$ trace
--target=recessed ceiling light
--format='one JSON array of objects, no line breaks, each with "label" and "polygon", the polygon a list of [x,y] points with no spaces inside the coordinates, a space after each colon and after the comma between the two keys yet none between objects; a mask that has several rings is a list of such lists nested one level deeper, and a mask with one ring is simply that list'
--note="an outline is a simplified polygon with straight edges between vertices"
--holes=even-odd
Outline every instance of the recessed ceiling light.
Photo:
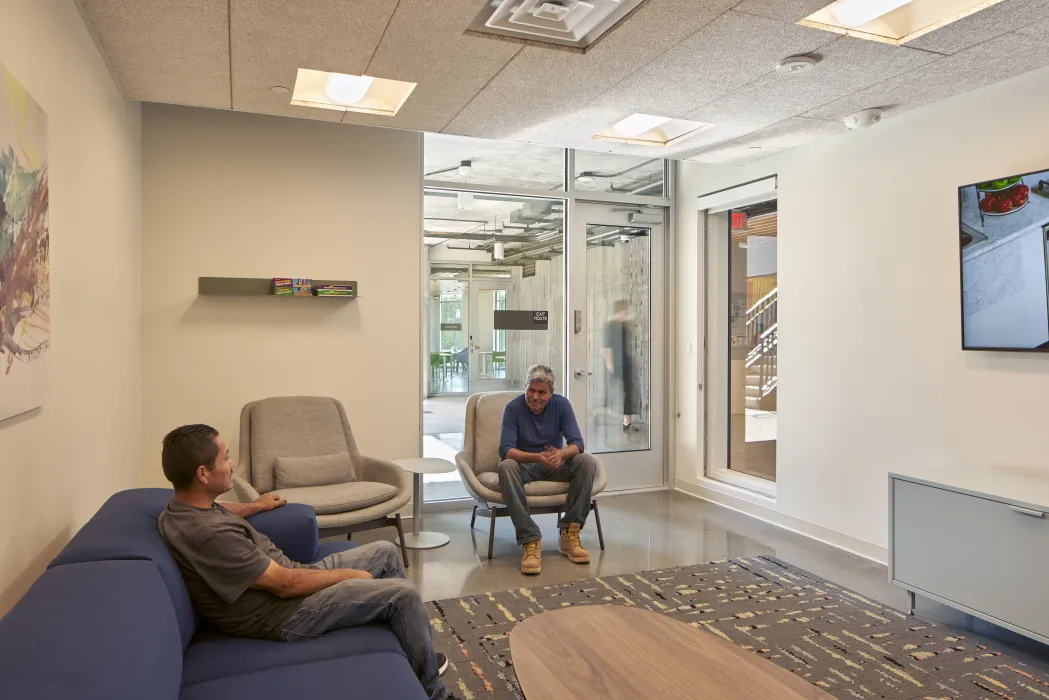
[{"label": "recessed ceiling light", "polygon": [[791,56],[784,59],[777,64],[776,71],[781,74],[786,75],[796,75],[810,71],[814,68],[817,62],[814,58],[802,55]]},{"label": "recessed ceiling light", "polygon": [[643,114],[633,114],[598,132],[593,138],[636,145],[664,147],[709,128],[714,125],[705,123]]},{"label": "recessed ceiling light", "polygon": [[596,177],[594,175],[591,171],[585,171],[575,178],[577,182],[579,182],[588,184],[596,181]]},{"label": "recessed ceiling light", "polygon": [[291,104],[301,106],[392,116],[396,114],[416,86],[416,83],[362,76],[303,69],[299,69]]},{"label": "recessed ceiling light", "polygon": [[797,24],[851,36],[896,45],[900,45],[996,4],[1002,0],[837,0],[802,20]]},{"label": "recessed ceiling light", "polygon": [[621,136],[632,138],[658,127],[668,121],[670,121],[670,118],[651,115],[639,114],[634,114],[618,122],[611,127]]},{"label": "recessed ceiling light", "polygon": [[284,86],[276,85],[271,87],[271,91],[278,94],[287,94],[291,92],[291,90]]}]

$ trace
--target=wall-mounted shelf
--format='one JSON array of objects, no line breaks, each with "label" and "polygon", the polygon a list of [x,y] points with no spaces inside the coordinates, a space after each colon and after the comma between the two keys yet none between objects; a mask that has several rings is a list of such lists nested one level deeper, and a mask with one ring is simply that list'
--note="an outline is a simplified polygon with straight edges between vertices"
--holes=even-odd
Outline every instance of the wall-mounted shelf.
[{"label": "wall-mounted shelf", "polygon": [[199,277],[198,282],[198,295],[205,296],[270,296],[279,298],[316,299],[336,299],[349,300],[356,299],[359,295],[357,281],[331,280],[313,280],[314,285],[345,285],[352,286],[354,294],[350,296],[322,296],[298,297],[291,295],[276,295],[272,294],[273,278]]}]

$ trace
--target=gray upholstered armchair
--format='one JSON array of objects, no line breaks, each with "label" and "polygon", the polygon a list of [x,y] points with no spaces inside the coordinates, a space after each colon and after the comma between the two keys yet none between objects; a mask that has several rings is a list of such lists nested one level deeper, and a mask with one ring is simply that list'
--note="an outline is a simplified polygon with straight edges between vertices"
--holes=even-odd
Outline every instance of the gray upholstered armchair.
[{"label": "gray upholstered armchair", "polygon": [[[496,519],[510,516],[501,493],[498,470],[499,457],[498,450],[503,409],[507,403],[522,392],[504,391],[471,395],[467,402],[464,448],[455,458],[465,488],[478,503],[473,509],[471,528],[475,523],[477,515],[490,518],[490,532],[488,559],[492,559]],[[567,500],[568,484],[544,481],[525,484],[527,502],[532,514],[562,513]],[[592,492],[595,496],[607,486],[607,475],[601,460],[595,456],[597,471]],[[592,500],[591,509],[594,513],[601,549],[605,549],[597,501]]]},{"label": "gray upholstered armchair", "polygon": [[322,397],[275,397],[249,403],[242,408],[239,459],[233,475],[234,490],[242,501],[251,501],[266,493],[275,492],[291,503],[304,503],[315,509],[320,537],[345,534],[388,526],[395,526],[401,539],[402,558],[408,566],[401,519],[397,511],[409,502],[412,492],[410,475],[394,463],[360,455],[344,409],[339,400]]}]

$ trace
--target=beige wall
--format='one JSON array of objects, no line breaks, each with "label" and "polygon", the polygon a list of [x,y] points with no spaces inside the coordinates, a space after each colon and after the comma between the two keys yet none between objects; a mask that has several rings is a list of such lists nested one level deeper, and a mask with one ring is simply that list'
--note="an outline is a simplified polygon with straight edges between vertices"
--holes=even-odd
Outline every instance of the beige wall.
[{"label": "beige wall", "polygon": [[[696,269],[701,269],[702,252],[696,248],[696,195],[773,173],[779,174],[779,395],[778,490],[775,500],[739,493],[719,499],[874,556],[883,556],[887,537],[887,471],[938,467],[973,468],[991,485],[999,468],[1026,468],[1049,479],[1045,422],[1049,416],[1049,356],[961,351],[957,186],[996,177],[1049,168],[1049,141],[1041,136],[1049,106],[1049,69],[1044,69],[889,119],[868,130],[849,133],[748,167],[715,169],[682,163],[678,205],[678,408],[681,412],[676,450],[678,485],[694,492],[712,487],[703,480],[701,455],[697,443],[702,393],[696,391],[697,375],[686,347],[702,343]],[[988,138],[987,124],[1009,124]]]},{"label": "beige wall", "polygon": [[139,286],[141,281],[139,106],[123,100],[73,3],[66,0],[0,0],[0,61],[9,68],[47,113],[49,133],[50,229],[52,337],[49,386],[43,408],[0,423],[0,478],[5,494],[0,512],[0,615],[6,612],[71,536],[112,492],[136,485],[140,449],[141,367]]},{"label": "beige wall", "polygon": [[[265,116],[150,104],[143,106],[143,383],[142,470],[145,483],[164,485],[159,463],[160,441],[167,430],[187,422],[207,422],[223,432],[236,455],[240,408],[248,401],[276,395],[326,395],[343,401],[362,452],[383,458],[418,456],[420,443],[421,205],[421,136],[415,133]],[[358,280],[361,294],[357,300],[196,297],[198,276],[266,277],[285,276]]]}]

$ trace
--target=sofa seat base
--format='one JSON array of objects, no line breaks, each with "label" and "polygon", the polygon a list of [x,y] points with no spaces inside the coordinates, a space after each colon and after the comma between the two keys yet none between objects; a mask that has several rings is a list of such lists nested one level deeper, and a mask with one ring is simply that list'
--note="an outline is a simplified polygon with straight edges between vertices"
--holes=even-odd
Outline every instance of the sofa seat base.
[{"label": "sofa seat base", "polygon": [[356,628],[335,631],[313,640],[293,642],[273,641],[230,636],[202,628],[194,638],[183,658],[182,688],[240,674],[252,674],[267,670],[373,653],[391,653],[403,655],[400,645],[388,626],[364,626]]},{"label": "sofa seat base", "polygon": [[322,661],[234,676],[183,687],[178,700],[257,700],[261,698],[331,698],[341,700],[427,700],[427,696],[404,656],[398,653],[373,653],[366,655]]}]

